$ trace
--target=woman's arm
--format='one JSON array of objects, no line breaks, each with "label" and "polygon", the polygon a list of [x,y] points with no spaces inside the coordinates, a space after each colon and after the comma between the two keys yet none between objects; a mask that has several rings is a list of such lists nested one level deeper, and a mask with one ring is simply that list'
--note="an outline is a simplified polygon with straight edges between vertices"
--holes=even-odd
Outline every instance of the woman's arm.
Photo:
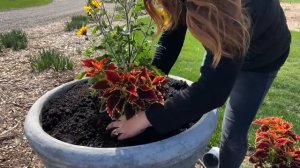
[{"label": "woman's arm", "polygon": [[116,121],[108,125],[107,129],[116,129],[112,133],[117,133],[118,139],[120,140],[132,137],[142,132],[146,127],[153,126],[159,133],[166,133],[172,130],[178,129],[182,126],[199,118],[204,114],[215,108],[222,106],[227,99],[234,84],[237,75],[242,65],[242,61],[236,61],[229,58],[222,58],[219,64],[215,69],[210,66],[213,60],[212,54],[208,51],[204,64],[201,69],[201,76],[198,81],[194,83],[189,87],[165,103],[165,105],[157,104],[153,104],[146,112],[142,112],[128,120]]},{"label": "woman's arm", "polygon": [[242,61],[236,61],[229,58],[223,57],[218,65],[215,69],[210,66],[213,60],[212,53],[208,52],[204,64],[201,69],[201,76],[198,81],[194,83],[189,87],[178,94],[173,98],[166,102],[165,105],[157,104],[152,105],[146,112],[147,118],[155,129],[161,133],[166,133],[172,130],[177,129],[186,124],[200,117],[204,114],[214,109],[223,105],[226,101],[229,95],[232,88],[237,75],[241,67]]},{"label": "woman's arm", "polygon": [[176,61],[179,55],[183,45],[187,28],[185,24],[179,24],[177,27],[172,30],[166,31],[162,34],[158,43],[159,46],[157,47],[155,55],[152,64],[161,70],[166,74],[168,74]]}]

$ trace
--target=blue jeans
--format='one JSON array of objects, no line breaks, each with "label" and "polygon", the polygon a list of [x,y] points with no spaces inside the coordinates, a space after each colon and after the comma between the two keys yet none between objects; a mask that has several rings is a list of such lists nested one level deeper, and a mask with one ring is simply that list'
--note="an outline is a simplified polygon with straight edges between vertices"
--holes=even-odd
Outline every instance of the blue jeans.
[{"label": "blue jeans", "polygon": [[276,76],[278,71],[268,73],[248,72],[241,71],[238,76],[231,92],[227,103],[223,121],[222,132],[222,136],[220,150],[220,163],[219,168],[239,168],[246,154],[248,146],[248,131],[251,124],[261,104],[273,81]]}]

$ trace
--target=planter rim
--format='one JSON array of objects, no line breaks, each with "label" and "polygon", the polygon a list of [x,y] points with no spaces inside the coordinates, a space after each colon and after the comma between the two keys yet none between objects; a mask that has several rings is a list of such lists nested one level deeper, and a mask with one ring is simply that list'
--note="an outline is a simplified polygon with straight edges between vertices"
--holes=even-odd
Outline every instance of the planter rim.
[{"label": "planter rim", "polygon": [[[211,132],[215,130],[217,119],[217,111],[216,109],[202,116],[202,118],[190,128],[183,132],[169,138],[163,140],[141,145],[125,147],[107,148],[99,148],[75,145],[56,139],[51,136],[42,129],[40,116],[42,108],[48,103],[50,99],[54,97],[58,94],[65,91],[70,89],[74,84],[79,83],[83,83],[87,81],[87,78],[79,81],[72,81],[61,85],[49,91],[41,97],[34,103],[30,109],[28,114],[25,120],[24,128],[26,136],[28,139],[29,143],[33,140],[38,143],[41,148],[48,149],[65,149],[63,151],[71,154],[76,155],[76,151],[80,150],[82,153],[86,153],[87,155],[91,155],[102,156],[100,160],[104,160],[108,158],[117,154],[123,155],[123,157],[143,157],[143,153],[136,154],[135,151],[136,149],[141,150],[141,149],[146,150],[154,155],[158,155],[157,151],[160,152],[159,155],[164,155],[164,158],[173,158],[172,153],[176,154],[179,152],[188,154],[190,152],[191,146],[195,146],[211,136]],[[172,78],[186,81],[190,85],[192,82],[183,78],[177,77],[178,76],[168,75]],[[47,155],[45,152],[38,149],[41,155]],[[93,161],[100,158],[90,157],[91,161]],[[165,147],[166,150],[161,151],[161,147]],[[176,144],[176,148],[172,147]]]}]

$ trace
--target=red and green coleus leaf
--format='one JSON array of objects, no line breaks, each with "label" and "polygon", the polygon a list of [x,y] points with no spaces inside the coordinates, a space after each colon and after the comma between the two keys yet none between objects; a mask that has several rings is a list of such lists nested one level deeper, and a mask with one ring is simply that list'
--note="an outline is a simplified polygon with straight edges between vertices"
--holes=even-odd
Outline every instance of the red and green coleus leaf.
[{"label": "red and green coleus leaf", "polygon": [[282,117],[268,117],[266,118],[256,119],[253,123],[253,124],[260,125],[268,125],[270,126],[271,124],[282,123],[283,119]]},{"label": "red and green coleus leaf", "polygon": [[110,81],[104,80],[99,80],[101,81],[97,81],[94,85],[93,83],[92,88],[100,90],[104,90],[110,88],[111,86],[109,82]]},{"label": "red and green coleus leaf", "polygon": [[137,89],[138,88],[134,85],[130,85],[126,87],[127,92],[136,97],[138,96]]},{"label": "red and green coleus leaf", "polygon": [[119,86],[114,85],[109,88],[110,89],[102,90],[104,91],[99,93],[101,93],[100,96],[107,99],[109,97],[114,94],[116,94],[116,92],[120,93],[121,92],[121,88],[117,87]]},{"label": "red and green coleus leaf", "polygon": [[296,166],[296,167],[300,167],[300,151],[299,150],[295,152],[294,161],[294,162]]},{"label": "red and green coleus leaf", "polygon": [[105,58],[103,59],[100,61],[99,61],[95,59],[89,59],[81,60],[81,61],[84,65],[85,66],[89,68],[93,68],[100,69],[102,70],[108,61],[108,60],[109,59]]},{"label": "red and green coleus leaf", "polygon": [[253,155],[249,158],[249,162],[251,163],[255,163],[259,162],[259,158],[258,158]]},{"label": "red and green coleus leaf", "polygon": [[102,59],[104,60],[99,61],[94,59],[90,59],[82,60],[82,62],[85,66],[89,68],[89,69],[86,73],[87,78],[88,77],[92,77],[98,74],[102,71],[103,71],[104,67],[108,61],[108,59],[106,58]]},{"label": "red and green coleus leaf", "polygon": [[98,75],[100,71],[96,69],[92,69],[86,72],[86,77],[93,77],[97,75],[97,73]]},{"label": "red and green coleus leaf", "polygon": [[124,84],[125,83],[131,83],[135,84],[136,82],[136,76],[131,73],[125,73],[123,77]]},{"label": "red and green coleus leaf", "polygon": [[142,68],[144,69],[141,69],[141,73],[139,75],[139,82],[143,84],[150,84],[151,82],[151,80],[149,76],[146,68]]},{"label": "red and green coleus leaf", "polygon": [[106,58],[102,59],[101,61],[93,60],[92,60],[91,64],[92,62],[93,67],[99,70],[103,70],[104,68],[104,67],[108,61],[108,59]]},{"label": "red and green coleus leaf", "polygon": [[125,111],[124,110],[126,103],[127,103],[125,98],[120,98],[119,101],[116,106],[114,110],[119,113],[121,114]]},{"label": "red and green coleus leaf", "polygon": [[111,63],[109,65],[108,63],[107,70],[116,70],[118,68],[115,64]]},{"label": "red and green coleus leaf", "polygon": [[126,103],[125,106],[124,111],[126,118],[127,119],[128,119],[134,116],[135,112],[132,106],[132,104],[128,103]]},{"label": "red and green coleus leaf", "polygon": [[285,138],[281,138],[277,140],[276,139],[276,143],[275,146],[279,148],[281,148],[281,147],[286,145],[291,144],[291,145],[295,143],[290,140],[291,139]]},{"label": "red and green coleus leaf", "polygon": [[148,91],[154,89],[152,87],[144,84],[142,85],[141,86],[140,84],[139,89],[143,91]]},{"label": "red and green coleus leaf", "polygon": [[286,135],[291,138],[295,141],[299,140],[299,136],[298,138],[297,136],[294,132],[290,131],[288,131],[287,130]]},{"label": "red and green coleus leaf", "polygon": [[155,101],[159,99],[158,98],[154,90],[149,90],[145,91],[141,90],[138,90],[138,94],[140,99],[151,101]]},{"label": "red and green coleus leaf", "polygon": [[152,83],[153,85],[164,84],[167,82],[166,77],[162,76],[156,76],[152,81]]},{"label": "red and green coleus leaf", "polygon": [[126,99],[121,98],[121,94],[120,91],[115,91],[107,98],[106,107],[107,112],[112,119],[114,117],[114,113],[115,111],[119,112],[122,111],[125,100]]},{"label": "red and green coleus leaf", "polygon": [[113,83],[113,84],[122,82],[122,78],[121,77],[118,73],[117,71],[113,70],[105,70],[105,72],[107,80],[108,80]]},{"label": "red and green coleus leaf", "polygon": [[254,155],[254,157],[258,158],[263,159],[267,158],[268,155],[268,151],[264,149],[257,149],[253,155]]},{"label": "red and green coleus leaf", "polygon": [[111,118],[113,117],[113,113],[114,109],[120,100],[120,94],[119,96],[116,92],[116,94],[111,94],[108,98],[106,104],[106,109],[108,114]]},{"label": "red and green coleus leaf", "polygon": [[134,106],[135,107],[139,106],[141,110],[142,109],[145,109],[146,103],[144,100],[138,99],[132,103]]},{"label": "red and green coleus leaf", "polygon": [[84,59],[86,60],[81,60],[81,61],[84,65],[85,66],[89,68],[94,66],[93,65],[91,62],[92,62],[92,59]]},{"label": "red and green coleus leaf", "polygon": [[272,145],[270,143],[266,142],[262,142],[258,144],[256,148],[259,149],[263,149],[268,148]]}]

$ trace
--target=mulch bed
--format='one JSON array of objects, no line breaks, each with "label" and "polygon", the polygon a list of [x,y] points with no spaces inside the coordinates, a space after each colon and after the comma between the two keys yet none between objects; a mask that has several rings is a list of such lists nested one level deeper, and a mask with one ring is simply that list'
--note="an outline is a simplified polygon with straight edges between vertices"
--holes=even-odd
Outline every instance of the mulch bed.
[{"label": "mulch bed", "polygon": [[[84,58],[81,53],[87,46],[88,42],[82,37],[76,36],[74,32],[64,32],[64,23],[54,23],[46,26],[33,28],[25,30],[28,36],[29,44],[25,50],[17,51],[13,51],[10,49],[3,49],[3,52],[0,52],[0,113],[0,168],[34,167],[43,167],[40,160],[31,149],[29,146],[23,131],[23,126],[26,115],[33,103],[42,95],[55,87],[74,79],[75,74],[82,70],[82,67],[79,62],[80,59]],[[47,48],[56,49],[62,52],[76,63],[73,71],[69,71],[57,72],[50,70],[40,73],[32,72],[29,61],[31,56],[35,55],[40,51]]]}]

